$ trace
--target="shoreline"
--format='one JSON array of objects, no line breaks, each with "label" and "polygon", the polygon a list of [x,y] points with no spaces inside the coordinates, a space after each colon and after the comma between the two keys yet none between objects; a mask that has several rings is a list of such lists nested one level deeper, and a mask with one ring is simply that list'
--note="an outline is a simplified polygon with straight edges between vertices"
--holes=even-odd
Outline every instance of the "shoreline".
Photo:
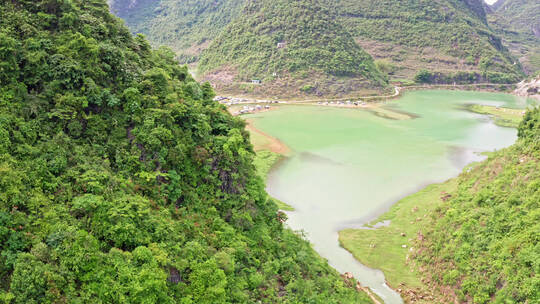
[{"label": "shoreline", "polygon": [[[518,84],[491,84],[485,83],[483,84],[451,85],[421,85],[398,87],[400,86],[394,86],[395,94],[384,96],[370,96],[330,99],[293,100],[268,101],[268,100],[243,98],[239,97],[222,97],[226,99],[239,99],[244,101],[237,102],[232,106],[239,106],[253,104],[262,104],[297,105],[303,105],[335,108],[358,109],[372,110],[376,114],[381,111],[381,106],[389,102],[400,98],[405,93],[409,91],[428,90],[468,91],[472,92],[489,93],[497,93],[506,94],[518,97],[529,98],[535,97],[518,95],[514,90],[508,91],[489,89],[489,87],[504,86],[515,86]],[[415,118],[401,112],[397,119],[408,119]],[[259,110],[249,114],[260,113],[277,109],[277,107],[272,107],[268,109]],[[396,119],[395,115],[391,115],[386,118]],[[230,111],[231,106],[226,107],[230,113],[236,115]],[[236,113],[240,116],[244,115]],[[382,113],[384,117],[386,113]]]},{"label": "shoreline", "polygon": [[[278,155],[269,165],[269,171],[276,167],[276,165],[286,157],[292,151],[287,146],[277,139],[262,131],[258,129],[253,125],[253,121],[249,119],[246,119],[246,128],[249,132],[253,132],[260,135],[271,141],[274,145],[275,149],[271,150],[265,149],[259,145],[259,149],[255,149],[257,156],[266,153],[274,153]],[[370,298],[375,304],[383,304],[384,302],[378,295],[367,286],[358,285]],[[291,206],[269,195],[267,195],[276,202],[280,210],[289,212],[293,212],[296,210]],[[262,177],[266,182],[266,175]],[[395,291],[397,291],[389,285],[388,286]]]},{"label": "shoreline", "polygon": [[[355,260],[370,268],[380,270],[385,274],[386,285],[391,289],[401,295],[402,299],[406,300],[406,303],[412,300],[418,303],[432,303],[432,301],[448,296],[434,290],[430,290],[429,286],[420,273],[416,279],[421,283],[412,285],[401,282],[395,280],[388,276],[389,270],[380,265],[374,264],[368,259],[363,258],[350,249],[350,246],[346,246],[342,240],[342,235],[343,231],[351,230],[363,230],[356,228],[349,228],[338,231],[338,241],[340,246],[347,251],[352,254]],[[385,220],[392,212],[394,208],[401,208],[402,201],[408,200],[412,197],[416,197],[422,194],[428,189],[439,189],[455,179],[455,177],[445,182],[434,182],[424,186],[413,193],[408,194],[391,205],[390,209],[365,224],[367,225],[373,222],[379,222]],[[412,274],[414,267],[409,264],[409,255],[415,254],[413,246],[417,236],[416,233],[406,232],[406,239],[401,234],[398,239],[403,240],[404,248],[400,243],[398,251],[405,251],[405,256],[401,259],[395,261],[399,263],[406,263],[402,267]],[[247,123],[246,128],[261,135],[276,141],[283,145],[279,140],[255,128],[252,120],[246,119]],[[382,102],[371,102],[363,106],[348,106],[351,108],[363,109],[370,110],[368,109],[378,108],[385,104]],[[362,231],[375,234],[387,228],[385,227]],[[416,223],[424,218],[416,219],[410,224],[413,229],[417,228]],[[443,199],[442,195],[436,194],[436,199]],[[364,242],[363,245],[368,246],[371,244]],[[389,229],[396,228],[391,225]],[[523,110],[515,110],[520,113]],[[507,108],[500,108],[501,111]],[[314,105],[304,103],[304,105]],[[419,270],[414,269],[414,273]],[[479,113],[482,114],[490,115],[486,113]],[[441,190],[439,193],[445,192]],[[347,107],[345,105],[340,107]]]},{"label": "shoreline", "polygon": [[[254,147],[255,155],[253,162],[258,173],[265,183],[266,184],[267,177],[270,171],[281,161],[291,153],[291,151],[287,146],[277,139],[267,134],[256,128],[251,120],[246,120],[246,129],[250,134],[250,141]],[[280,210],[285,211],[294,211],[295,208],[278,199],[269,195],[267,196],[275,202]],[[254,144],[254,141],[261,141],[262,138],[263,143]]]},{"label": "shoreline", "polygon": [[257,134],[268,141],[268,144],[263,144],[255,145],[254,143],[254,148],[255,152],[262,151],[268,151],[279,154],[285,156],[289,155],[291,152],[290,148],[283,143],[278,139],[260,130],[254,126],[252,119],[246,119],[246,130],[252,134],[254,133]]},{"label": "shoreline", "polygon": [[[516,94],[511,88],[506,88],[506,90],[501,90],[493,89],[493,87],[515,87],[519,84],[507,84],[485,83],[479,83],[475,84],[423,84],[408,86],[404,86],[394,85],[394,94],[376,96],[372,95],[343,97],[335,98],[314,98],[298,99],[280,98],[279,101],[273,103],[286,104],[304,104],[315,103],[313,104],[335,101],[333,102],[344,101],[375,102],[385,100],[391,100],[401,96],[407,91],[426,90],[455,90],[470,91],[494,93],[503,93],[521,97],[525,97]],[[270,101],[266,99],[260,99],[264,97],[244,95],[238,94],[240,95],[224,97],[227,99],[241,99],[246,100],[238,103],[240,105],[245,104],[266,103]]]},{"label": "shoreline", "polygon": [[396,292],[400,294],[405,303],[430,303],[439,302],[444,295],[431,289],[416,266],[410,263],[409,257],[415,253],[415,244],[421,234],[419,230],[423,227],[426,216],[431,210],[437,207],[438,203],[432,203],[444,199],[443,194],[457,186],[455,177],[443,182],[429,184],[418,191],[405,196],[393,204],[390,209],[364,225],[386,221],[390,221],[390,225],[373,229],[349,228],[343,229],[338,232],[338,239],[340,246],[352,254],[353,258],[368,267],[381,270],[384,274],[387,286]]}]

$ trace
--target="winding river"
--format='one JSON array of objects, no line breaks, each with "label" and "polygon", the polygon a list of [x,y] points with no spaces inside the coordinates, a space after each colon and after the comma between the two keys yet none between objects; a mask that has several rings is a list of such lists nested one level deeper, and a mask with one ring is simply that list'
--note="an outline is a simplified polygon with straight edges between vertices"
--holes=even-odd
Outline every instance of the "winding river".
[{"label": "winding river", "polygon": [[418,91],[407,93],[398,100],[390,102],[383,106],[384,113],[396,113],[400,119],[393,119],[370,109],[352,109],[310,106],[284,106],[278,110],[250,115],[255,127],[279,139],[292,150],[291,155],[277,164],[269,175],[267,189],[271,195],[293,206],[296,210],[288,214],[288,225],[295,230],[303,230],[317,251],[339,272],[351,272],[364,286],[368,286],[387,303],[402,303],[400,296],[386,285],[383,272],[365,267],[339,245],[337,232],[344,228],[359,227],[385,212],[393,203],[431,183],[441,182],[458,175],[467,164],[484,159],[480,152],[491,151],[511,145],[518,138],[516,129],[497,127],[488,116],[468,112],[463,108],[467,104],[479,104],[523,108],[527,106],[525,99],[503,94],[454,91]]}]

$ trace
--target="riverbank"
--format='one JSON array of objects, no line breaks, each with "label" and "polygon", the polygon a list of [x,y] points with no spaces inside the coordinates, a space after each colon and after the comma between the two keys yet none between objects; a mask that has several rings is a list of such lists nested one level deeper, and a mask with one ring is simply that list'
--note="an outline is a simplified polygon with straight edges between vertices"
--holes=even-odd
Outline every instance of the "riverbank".
[{"label": "riverbank", "polygon": [[[400,298],[394,290],[402,292],[404,298],[425,299],[425,304],[439,296],[427,288],[422,289],[422,278],[410,278],[405,282],[385,277],[381,271],[392,271],[395,265],[386,268],[352,255],[339,244],[337,231],[347,228],[358,228],[364,223],[383,213],[405,193],[411,193],[420,186],[435,181],[442,181],[458,175],[465,165],[482,158],[474,152],[490,151],[510,145],[515,139],[515,130],[496,127],[488,120],[464,111],[464,105],[475,102],[510,107],[523,103],[510,96],[502,94],[489,94],[470,92],[448,92],[426,91],[407,94],[398,102],[368,103],[369,107],[362,107],[349,111],[335,107],[320,107],[301,104],[277,107],[279,111],[246,116],[256,123],[257,128],[289,144],[295,152],[288,160],[279,164],[268,179],[267,190],[273,196],[295,204],[296,212],[288,214],[288,223],[291,228],[305,231],[306,236],[320,254],[329,260],[330,265],[342,273],[348,272],[384,299],[388,303],[401,303]],[[381,266],[386,260],[391,261],[393,257],[385,254],[401,254],[404,262],[418,232],[400,229],[394,233],[397,237],[397,245],[393,252],[380,245],[382,253],[375,252],[370,258],[380,258]],[[372,106],[417,116],[414,120],[398,119],[381,119],[370,113]],[[440,198],[441,189],[426,200],[426,204]],[[411,276],[409,267],[404,269],[402,273]],[[403,224],[404,229],[410,228],[410,221]],[[365,235],[354,240],[364,242]],[[394,287],[392,291],[387,285]]]},{"label": "riverbank", "polygon": [[[539,115],[537,110],[526,116],[530,119],[521,130],[526,130],[531,133],[523,133],[513,146],[490,154],[487,160],[469,166],[461,175],[444,183],[431,185],[419,192],[402,199],[386,213],[362,229],[347,229],[340,232],[340,244],[354,255],[360,262],[383,270],[390,286],[399,291],[407,303],[537,303],[538,293],[534,286],[537,273],[528,261],[538,261],[538,255],[534,254],[537,232],[539,227],[536,213],[540,196],[537,185],[540,175],[539,150],[534,148],[536,136],[533,115]],[[387,226],[372,229],[375,222],[391,223]]]},{"label": "riverbank", "polygon": [[[339,232],[339,241],[342,247],[352,253],[355,258],[363,264],[371,268],[381,269],[385,275],[388,285],[401,294],[406,302],[422,303],[447,302],[444,295],[429,288],[417,267],[409,259],[416,239],[423,237],[420,232],[424,226],[426,216],[436,208],[446,197],[447,193],[454,191],[457,187],[457,179],[452,179],[444,183],[429,185],[424,189],[401,200],[391,207],[389,211],[367,225],[362,229],[346,229]],[[383,227],[373,228],[374,224],[389,221],[389,225]]]},{"label": "riverbank", "polygon": [[[396,84],[393,89],[394,93],[386,95],[373,95],[354,96],[335,98],[318,98],[292,99],[288,98],[274,99],[270,100],[252,96],[237,96],[233,97],[217,96],[216,100],[224,104],[237,106],[245,104],[307,104],[323,106],[349,107],[353,108],[358,106],[363,102],[370,104],[374,102],[391,100],[402,96],[404,92],[410,91],[427,90],[453,90],[466,91],[489,92],[491,93],[496,92],[512,94],[518,84],[504,84],[481,83],[477,84],[452,85],[446,84],[425,84],[401,86]],[[515,96],[521,96],[516,93]],[[355,101],[359,104],[354,104]],[[350,102],[349,105],[345,103]]]},{"label": "riverbank", "polygon": [[252,120],[248,119],[246,121],[246,129],[250,134],[250,138],[251,142],[254,147],[255,152],[264,151],[269,151],[281,155],[285,156],[290,153],[290,149],[278,139],[255,128]]},{"label": "riverbank", "polygon": [[[259,176],[266,182],[268,174],[275,164],[281,160],[289,154],[290,150],[287,146],[277,139],[255,128],[251,120],[246,120],[246,129],[250,134],[250,139],[256,153],[256,156],[253,163]],[[293,207],[275,198],[270,197],[277,205],[280,210],[287,211],[294,211]]]},{"label": "riverbank", "polygon": [[508,127],[517,128],[519,124],[523,118],[525,111],[521,109],[514,109],[483,105],[468,105],[467,110],[475,113],[488,115],[492,117],[496,125],[504,127]]},{"label": "riverbank", "polygon": [[[350,252],[361,263],[372,268],[380,269],[384,272],[388,285],[401,294],[406,303],[431,303],[435,302],[448,303],[454,302],[456,295],[451,292],[433,289],[429,278],[421,272],[426,270],[415,264],[412,257],[418,249],[413,247],[424,239],[422,232],[428,225],[426,217],[433,212],[442,204],[452,196],[448,193],[454,193],[458,185],[458,178],[454,178],[443,183],[430,185],[418,192],[404,198],[399,201],[387,212],[361,229],[346,229],[339,232],[339,241],[341,246]],[[468,111],[491,116],[497,126],[516,128],[523,118],[525,110],[483,105],[471,104],[465,107]]]}]

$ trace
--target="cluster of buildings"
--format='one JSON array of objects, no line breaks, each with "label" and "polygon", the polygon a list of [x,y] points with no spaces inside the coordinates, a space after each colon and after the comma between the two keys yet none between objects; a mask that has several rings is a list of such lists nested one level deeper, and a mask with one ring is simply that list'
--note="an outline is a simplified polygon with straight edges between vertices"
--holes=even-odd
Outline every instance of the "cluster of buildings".
[{"label": "cluster of buildings", "polygon": [[284,103],[286,102],[274,100],[262,100],[250,99],[242,98],[230,97],[216,96],[213,101],[217,101],[227,106],[242,104],[271,104]]},{"label": "cluster of buildings", "polygon": [[317,102],[318,105],[322,105],[339,106],[365,106],[366,104],[366,102],[356,101],[352,102],[354,101],[346,100],[348,101],[339,101],[333,102],[335,101],[325,102]]},{"label": "cluster of buildings", "polygon": [[239,115],[253,113],[258,112],[264,110],[269,110],[270,108],[269,104],[264,106],[260,105],[245,105],[247,106],[243,106],[240,110],[233,113],[233,115]]},{"label": "cluster of buildings", "polygon": [[[239,115],[253,113],[261,111],[271,109],[270,104],[284,103],[286,102],[274,100],[260,100],[241,98],[230,97],[216,96],[213,100],[217,101],[226,106],[229,107],[229,111],[234,115]],[[239,107],[230,108],[233,106],[237,106],[239,105],[243,105],[239,110],[235,110]]]}]

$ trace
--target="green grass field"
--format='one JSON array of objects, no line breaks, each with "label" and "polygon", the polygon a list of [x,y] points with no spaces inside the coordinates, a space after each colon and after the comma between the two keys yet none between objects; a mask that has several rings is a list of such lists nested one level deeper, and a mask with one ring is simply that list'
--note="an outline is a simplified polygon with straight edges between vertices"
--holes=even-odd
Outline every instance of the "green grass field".
[{"label": "green grass field", "polygon": [[504,127],[510,127],[517,128],[523,117],[524,110],[520,109],[513,109],[496,107],[492,106],[480,105],[468,105],[468,110],[476,113],[489,115],[493,117],[495,124]]},{"label": "green grass field", "polygon": [[347,229],[339,232],[339,240],[341,245],[350,252],[362,263],[369,267],[382,270],[390,286],[403,289],[418,289],[428,293],[427,287],[422,283],[420,276],[414,267],[408,264],[408,255],[419,231],[426,220],[425,216],[441,202],[441,197],[446,192],[451,192],[457,188],[457,181],[453,179],[441,184],[433,184],[418,192],[403,199],[397,203],[386,213],[371,223],[368,227],[383,221],[391,221],[389,226],[372,229]]}]

